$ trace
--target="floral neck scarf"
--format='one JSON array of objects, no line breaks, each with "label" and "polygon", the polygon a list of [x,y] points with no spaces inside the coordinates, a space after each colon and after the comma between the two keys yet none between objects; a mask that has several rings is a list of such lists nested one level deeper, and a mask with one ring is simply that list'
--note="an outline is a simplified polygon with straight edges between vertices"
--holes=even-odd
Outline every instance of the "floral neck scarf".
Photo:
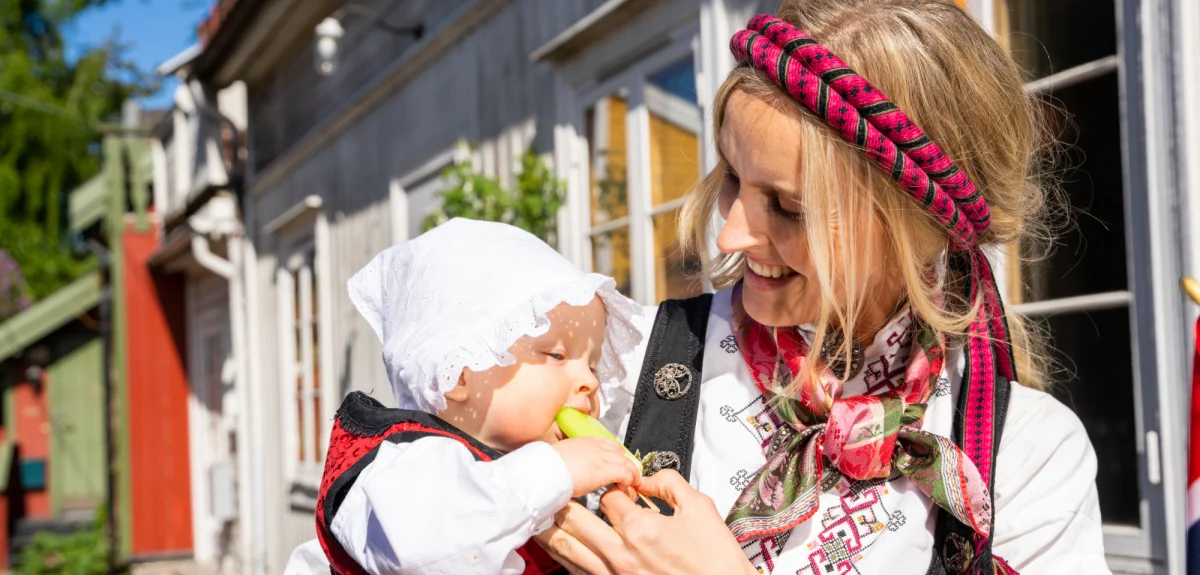
[{"label": "floral neck scarf", "polygon": [[911,349],[902,383],[874,395],[842,397],[844,383],[825,366],[819,377],[793,389],[792,384],[809,370],[809,347],[798,328],[770,328],[748,317],[742,304],[742,285],[738,284],[732,293],[733,327],[742,356],[760,390],[778,405],[777,411],[787,424],[779,429],[768,447],[767,460],[743,491],[726,520],[739,543],[788,531],[815,515],[823,483],[840,475],[853,480],[888,478],[895,473],[908,478],[940,507],[986,538],[992,526],[991,495],[978,469],[950,439],[920,430],[926,407],[944,365],[944,349],[933,331],[918,320],[912,323]]}]

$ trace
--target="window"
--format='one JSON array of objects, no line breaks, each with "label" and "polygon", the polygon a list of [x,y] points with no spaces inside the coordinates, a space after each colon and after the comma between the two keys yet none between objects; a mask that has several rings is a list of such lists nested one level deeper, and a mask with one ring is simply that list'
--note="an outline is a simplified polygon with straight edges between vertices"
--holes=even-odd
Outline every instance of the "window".
[{"label": "window", "polygon": [[632,282],[629,223],[626,119],[628,95],[624,90],[599,100],[587,110],[586,123],[591,159],[589,174],[592,265],[594,271],[615,278],[618,289],[627,295],[631,294]]},{"label": "window", "polygon": [[326,242],[326,225],[319,196],[310,196],[305,202],[285,215],[288,221],[269,223],[267,229],[279,237],[281,246],[276,273],[276,294],[279,324],[277,337],[283,418],[283,440],[286,472],[293,482],[314,489],[319,482],[337,400],[335,386],[330,386],[328,295],[324,271],[326,267],[321,248]]},{"label": "window", "polygon": [[676,42],[600,88],[583,111],[583,127],[588,149],[587,235],[591,270],[614,277],[621,292],[645,303],[656,303],[665,299],[689,297],[703,291],[699,259],[684,257],[679,248],[677,220],[686,195],[701,177],[701,112],[697,101],[696,72],[691,44]]},{"label": "window", "polygon": [[315,250],[311,243],[296,249],[279,271],[280,300],[288,305],[284,307],[286,330],[279,335],[284,359],[282,379],[289,388],[287,407],[293,424],[289,426],[290,437],[288,444],[295,458],[297,474],[301,474],[319,466],[323,460],[322,445],[321,373],[320,368],[321,331],[318,319],[317,275],[315,268]]},{"label": "window", "polygon": [[[1130,278],[1141,265],[1129,257],[1127,181],[1123,159],[1123,126],[1115,0],[1005,0],[996,4],[995,22],[997,37],[1010,48],[1013,56],[1032,77],[1025,89],[1047,105],[1055,133],[1068,145],[1066,164],[1071,168],[1062,181],[1064,198],[1069,204],[1072,226],[1063,232],[1050,256],[1031,262],[1008,262],[1006,298],[1013,310],[1046,327],[1057,369],[1051,376],[1054,395],[1076,412],[1085,426],[1098,458],[1097,482],[1108,554],[1123,561],[1145,562],[1153,557],[1147,534],[1150,520],[1142,508],[1148,497],[1141,479],[1146,467],[1139,453],[1141,422],[1133,325],[1136,321]],[[1028,246],[1017,246],[1011,253],[1031,254]]]}]

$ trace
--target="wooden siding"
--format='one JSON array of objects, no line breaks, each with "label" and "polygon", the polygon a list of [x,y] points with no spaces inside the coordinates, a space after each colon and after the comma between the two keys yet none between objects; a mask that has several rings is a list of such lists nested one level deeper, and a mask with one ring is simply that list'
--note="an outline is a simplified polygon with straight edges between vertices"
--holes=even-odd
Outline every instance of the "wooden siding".
[{"label": "wooden siding", "polygon": [[[281,390],[278,371],[274,273],[279,239],[262,232],[262,226],[313,194],[321,195],[329,226],[328,249],[331,323],[329,337],[334,365],[333,376],[341,394],[360,389],[391,405],[395,404],[382,366],[380,343],[346,297],[345,285],[350,276],[392,241],[389,185],[463,139],[480,144],[474,158],[486,171],[510,183],[515,174],[518,156],[529,144],[544,154],[551,150],[555,102],[553,69],[550,64],[529,62],[531,52],[595,8],[603,0],[516,0],[380,104],[281,180],[251,200],[247,223],[259,255],[257,285],[259,305],[255,320],[261,333],[258,352],[261,383],[268,397],[278,401]],[[278,131],[288,124],[316,125],[333,109],[342,107],[356,90],[335,86],[339,77],[303,79],[312,68],[311,54],[306,51],[290,63],[281,64],[278,85],[251,86],[250,113],[255,153],[263,152],[263,131]],[[267,499],[268,571],[281,571],[293,547],[313,536],[312,507],[298,502],[282,475],[282,453],[268,453],[266,482],[271,490]],[[385,41],[367,38],[360,50],[381,60],[378,66],[356,63],[356,51],[345,53],[341,73],[370,75],[390,67],[399,53],[380,58],[387,51],[366,43]],[[282,444],[279,410],[263,410],[265,432],[262,445]],[[296,99],[319,99],[320,105],[284,103]],[[437,10],[454,11],[462,2],[451,2]],[[427,204],[407,206],[424,214],[431,206]]]},{"label": "wooden siding", "polygon": [[[250,107],[260,113],[250,115],[250,130],[254,135],[251,156],[259,171],[303,137],[315,126],[335,112],[355,94],[415,44],[412,37],[395,35],[374,25],[367,16],[351,11],[340,21],[346,33],[339,45],[339,61],[335,71],[329,78],[320,75],[315,71],[312,30],[305,30],[306,34],[296,40],[292,58],[279,64],[271,74],[249,87]],[[470,0],[366,0],[363,4],[378,12],[389,23],[400,27],[421,21],[429,31]]]},{"label": "wooden siding", "polygon": [[123,236],[128,352],[127,360],[128,436],[130,463],[124,480],[129,485],[131,513],[131,549],[133,556],[190,550],[192,546],[187,399],[188,383],[184,366],[184,288],[181,276],[153,276],[145,262],[158,246],[158,233],[140,234],[130,231]]}]

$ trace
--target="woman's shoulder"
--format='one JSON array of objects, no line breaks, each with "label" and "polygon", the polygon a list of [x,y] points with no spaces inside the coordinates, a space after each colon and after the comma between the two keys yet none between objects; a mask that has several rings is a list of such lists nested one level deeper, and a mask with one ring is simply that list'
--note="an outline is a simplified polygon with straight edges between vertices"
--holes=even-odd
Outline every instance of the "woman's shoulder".
[{"label": "woman's shoulder", "polygon": [[998,508],[1020,497],[1018,492],[1029,491],[1044,493],[1064,490],[1072,493],[1073,498],[1091,492],[1094,496],[1097,461],[1095,452],[1084,425],[1078,416],[1068,407],[1048,393],[1013,383],[997,460],[996,491]]},{"label": "woman's shoulder", "polygon": [[1050,394],[1013,383],[1012,390],[996,465],[994,488],[995,506],[995,552],[1023,572],[1072,572],[1107,573],[1100,508],[1096,487],[1097,459],[1083,423],[1073,411]]}]

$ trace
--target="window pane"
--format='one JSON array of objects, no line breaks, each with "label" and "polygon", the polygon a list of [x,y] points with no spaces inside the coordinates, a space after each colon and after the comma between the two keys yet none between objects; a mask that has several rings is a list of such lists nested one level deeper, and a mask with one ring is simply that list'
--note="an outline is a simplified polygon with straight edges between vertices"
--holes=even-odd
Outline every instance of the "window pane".
[{"label": "window pane", "polygon": [[652,205],[658,205],[683,197],[696,182],[700,174],[699,151],[699,138],[701,114],[696,101],[694,62],[690,56],[649,77],[645,95],[650,118],[650,156]]},{"label": "window pane", "polygon": [[1010,33],[1005,36],[1010,44],[1014,58],[1037,79],[1085,63],[1116,54],[1115,0],[1007,0]]},{"label": "window pane", "polygon": [[695,257],[685,257],[680,249],[677,229],[679,209],[654,217],[654,236],[656,283],[656,302],[661,302],[667,299],[680,299],[697,295],[703,292],[703,286],[700,280],[701,270],[701,261]]},{"label": "window pane", "polygon": [[310,250],[306,257],[311,270],[309,277],[312,285],[308,292],[310,309],[309,320],[311,328],[312,347],[311,352],[312,359],[311,368],[313,387],[310,391],[313,411],[313,436],[311,442],[313,453],[310,461],[317,462],[321,461],[323,455],[320,451],[322,430],[322,414],[320,396],[321,379],[320,374],[320,334],[318,316],[319,306],[318,287],[318,280],[315,263],[315,252]]},{"label": "window pane", "polygon": [[593,270],[597,273],[610,276],[615,279],[619,291],[627,296],[631,296],[631,273],[629,233],[627,226],[605,233],[592,235]]},{"label": "window pane", "polygon": [[696,88],[694,62],[693,58],[689,55],[655,73],[646,78],[651,85],[676,97],[686,102],[697,103],[697,92]]},{"label": "window pane", "polygon": [[295,398],[296,406],[296,423],[297,461],[301,462],[305,462],[305,449],[303,429],[303,415],[304,411],[303,407],[302,382],[302,378],[297,375],[297,390]]},{"label": "window pane", "polygon": [[627,191],[626,120],[627,104],[623,95],[615,94],[610,97],[601,99],[586,110],[586,129],[591,157],[590,162],[589,184],[591,189],[591,224],[595,225],[623,217],[628,215]]},{"label": "window pane", "polygon": [[294,368],[296,414],[294,421],[296,422],[295,435],[297,450],[297,461],[305,462],[304,411],[304,382],[305,366],[303,360],[304,325],[302,311],[303,300],[301,279],[299,274],[291,272],[293,312],[292,331],[290,338],[293,344],[291,356]]},{"label": "window pane", "polygon": [[322,418],[320,406],[320,399],[319,395],[315,395],[312,400],[314,423],[313,428],[314,432],[314,436],[312,440],[313,452],[309,461],[316,462],[321,461],[322,457],[320,450],[321,440]]},{"label": "window pane", "polygon": [[1066,314],[1047,320],[1053,339],[1053,356],[1061,365],[1051,392],[1065,404],[1073,409],[1083,422],[1098,458],[1097,484],[1103,520],[1107,523],[1140,525],[1138,506],[1138,469],[1129,314],[1128,308]]},{"label": "window pane", "polygon": [[1126,254],[1120,122],[1117,77],[1114,73],[1057,91],[1054,104],[1071,114],[1069,122],[1059,113],[1054,114],[1056,133],[1061,133],[1063,141],[1072,145],[1062,163],[1071,168],[1064,176],[1063,192],[1070,205],[1071,226],[1062,231],[1054,250],[1048,257],[1022,265],[1025,302],[1128,289]]}]

